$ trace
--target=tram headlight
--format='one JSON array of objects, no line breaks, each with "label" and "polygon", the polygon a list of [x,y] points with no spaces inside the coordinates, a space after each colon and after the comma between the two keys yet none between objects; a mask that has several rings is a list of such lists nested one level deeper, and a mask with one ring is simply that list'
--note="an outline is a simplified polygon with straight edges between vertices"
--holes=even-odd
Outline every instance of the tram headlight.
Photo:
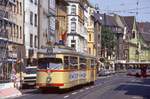
[{"label": "tram headlight", "polygon": [[47,77],[47,83],[50,83],[51,81],[51,77]]}]

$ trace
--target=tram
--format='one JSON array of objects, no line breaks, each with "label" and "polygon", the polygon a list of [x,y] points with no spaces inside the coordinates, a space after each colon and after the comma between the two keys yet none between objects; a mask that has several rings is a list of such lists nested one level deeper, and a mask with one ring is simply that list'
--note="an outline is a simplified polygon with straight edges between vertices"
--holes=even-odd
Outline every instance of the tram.
[{"label": "tram", "polygon": [[128,71],[127,75],[132,76],[141,77],[145,77],[150,76],[150,63],[148,62],[131,62],[123,64],[126,65],[126,66],[128,70]]},{"label": "tram", "polygon": [[37,88],[42,89],[55,87],[61,89],[66,89],[74,87],[79,85],[86,84],[94,84],[94,83],[96,79],[96,58],[92,56],[83,54],[76,52],[77,51],[62,49],[64,50],[58,50],[58,51],[55,49],[51,57],[47,57],[39,58],[38,62],[38,66],[36,84]]}]

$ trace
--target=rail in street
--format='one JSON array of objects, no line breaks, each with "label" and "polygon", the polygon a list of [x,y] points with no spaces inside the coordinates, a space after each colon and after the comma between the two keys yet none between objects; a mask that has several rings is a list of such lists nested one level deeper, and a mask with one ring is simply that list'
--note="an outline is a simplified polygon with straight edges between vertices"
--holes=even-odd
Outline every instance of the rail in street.
[{"label": "rail in street", "polygon": [[54,99],[149,99],[150,97],[149,93],[148,93],[150,90],[150,79],[148,78],[139,78],[126,76],[125,74],[117,74],[112,76],[99,78],[98,79],[95,83],[95,85],[91,86],[85,86],[81,88],[76,89],[65,93],[60,94],[60,93],[53,91],[55,92],[42,93],[36,89],[26,89],[22,91],[24,96],[16,98],[15,99],[52,99],[56,98]]}]

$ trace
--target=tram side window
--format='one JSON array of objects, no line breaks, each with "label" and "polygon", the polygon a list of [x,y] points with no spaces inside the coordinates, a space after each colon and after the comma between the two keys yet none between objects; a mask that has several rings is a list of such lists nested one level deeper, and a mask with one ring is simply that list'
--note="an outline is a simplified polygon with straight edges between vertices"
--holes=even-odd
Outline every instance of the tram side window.
[{"label": "tram side window", "polygon": [[76,57],[72,57],[71,55],[70,60],[70,68],[73,69],[78,69],[78,58]]},{"label": "tram side window", "polygon": [[80,58],[80,69],[86,69],[86,65],[87,61],[85,58]]},{"label": "tram side window", "polygon": [[68,56],[64,56],[64,69],[68,69],[69,67],[69,57]]}]

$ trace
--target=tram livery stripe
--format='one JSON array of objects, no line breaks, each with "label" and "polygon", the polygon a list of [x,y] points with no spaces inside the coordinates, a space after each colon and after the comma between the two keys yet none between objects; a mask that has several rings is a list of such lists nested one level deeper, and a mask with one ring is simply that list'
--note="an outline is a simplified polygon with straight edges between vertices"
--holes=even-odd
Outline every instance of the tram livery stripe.
[{"label": "tram livery stripe", "polygon": [[50,84],[40,83],[35,84],[38,86],[44,86],[42,85],[50,86],[54,86],[59,87],[60,86],[64,86],[64,83],[52,83]]},{"label": "tram livery stripe", "polygon": [[[85,70],[36,70],[39,72],[66,72],[79,71],[87,71]],[[92,69],[91,68],[91,70],[92,70]]]}]

